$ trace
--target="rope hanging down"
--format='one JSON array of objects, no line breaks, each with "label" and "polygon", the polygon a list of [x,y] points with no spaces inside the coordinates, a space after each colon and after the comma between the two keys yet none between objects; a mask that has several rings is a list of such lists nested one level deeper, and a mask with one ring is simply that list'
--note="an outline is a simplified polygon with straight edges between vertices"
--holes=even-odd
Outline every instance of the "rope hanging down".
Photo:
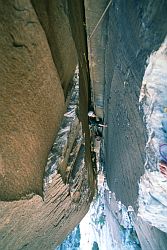
[{"label": "rope hanging down", "polygon": [[94,34],[97,28],[105,15],[108,9],[109,8],[112,1],[113,0],[110,0],[110,1],[104,11],[96,25],[92,32],[88,38],[88,40],[90,40]]}]

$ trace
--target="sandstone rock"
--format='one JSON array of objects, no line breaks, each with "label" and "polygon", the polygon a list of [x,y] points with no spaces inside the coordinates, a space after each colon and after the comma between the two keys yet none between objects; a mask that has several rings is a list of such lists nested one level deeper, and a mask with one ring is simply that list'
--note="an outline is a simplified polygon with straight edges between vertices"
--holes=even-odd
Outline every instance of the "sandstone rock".
[{"label": "sandstone rock", "polygon": [[46,34],[47,39],[50,47],[53,59],[59,74],[60,80],[66,97],[70,82],[71,78],[72,79],[77,62],[77,56],[75,46],[71,32],[71,28],[69,23],[68,14],[68,9],[67,0],[60,1],[50,0],[49,2],[46,0],[32,0],[33,5],[38,17],[41,24]]},{"label": "sandstone rock", "polygon": [[[43,185],[44,169],[48,154],[58,130],[65,108],[64,97],[70,87],[69,83],[76,65],[76,53],[70,29],[67,12],[67,1],[40,1],[18,0],[10,1],[0,1],[0,29],[1,33],[0,46],[1,59],[0,64],[1,69],[0,76],[0,147],[0,237],[1,244],[0,248],[16,250],[21,249],[43,250],[54,249],[81,220],[88,210],[94,191],[91,184],[94,179],[90,158],[88,122],[86,121],[88,104],[88,85],[87,78],[83,81],[83,75],[87,76],[86,63],[82,71],[82,88],[80,105],[82,109],[80,114],[84,123],[84,134],[86,132],[86,150],[81,152],[82,158],[86,151],[85,163],[80,170],[78,161],[71,185],[77,190],[75,201],[70,197],[70,187],[68,183],[65,185],[60,174],[55,173],[53,178],[49,179],[45,192],[43,193]],[[84,40],[77,53],[85,60],[85,55],[86,45]],[[79,20],[76,16],[77,26],[82,27],[82,16],[79,15]],[[71,145],[62,151],[70,156]],[[86,189],[86,194],[79,200],[79,191],[82,195]],[[73,10],[72,17],[75,13],[75,6],[73,3]],[[74,144],[75,138],[69,142]],[[82,2],[78,2],[79,9]],[[88,170],[90,179],[88,179]]]},{"label": "sandstone rock", "polygon": [[29,193],[36,193],[42,195],[43,175],[48,153],[58,129],[64,109],[64,96],[59,77],[48,44],[45,33],[30,2],[31,1],[6,1],[0,3],[0,30],[1,34],[0,45],[0,52],[1,56],[0,65],[1,70],[0,75],[0,152],[1,156],[0,177],[0,200],[6,200],[18,199]]}]

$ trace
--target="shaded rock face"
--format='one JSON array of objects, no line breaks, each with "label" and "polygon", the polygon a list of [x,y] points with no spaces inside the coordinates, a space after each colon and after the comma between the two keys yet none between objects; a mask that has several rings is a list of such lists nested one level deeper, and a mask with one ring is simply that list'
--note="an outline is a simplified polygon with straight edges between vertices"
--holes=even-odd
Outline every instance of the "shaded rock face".
[{"label": "shaded rock face", "polygon": [[[132,205],[137,210],[138,184],[140,177],[144,173],[145,153],[144,155],[145,145],[147,140],[146,135],[146,129],[144,124],[142,111],[139,107],[139,96],[147,58],[151,52],[158,49],[166,36],[167,30],[167,20],[166,16],[167,10],[167,5],[166,1],[126,1],[126,3],[122,1],[113,1],[106,18],[108,19],[106,44],[105,53],[105,98],[104,102],[105,116],[106,123],[108,123],[108,129],[105,130],[104,139],[105,137],[105,149],[106,171],[108,184],[110,188],[116,195],[117,199],[122,201],[126,205]],[[166,244],[167,238],[166,234],[151,226],[140,219],[138,219],[135,226],[139,239],[141,243],[142,249],[166,249]]]},{"label": "shaded rock face", "polygon": [[135,208],[138,194],[138,184],[140,177],[144,172],[144,167],[145,157],[144,152],[146,137],[142,111],[139,111],[139,98],[143,75],[147,58],[153,50],[158,49],[165,37],[167,30],[167,24],[166,15],[167,5],[166,1],[161,2],[149,1],[126,1],[126,3],[121,1],[113,1],[108,13],[107,35],[105,53],[105,104],[106,115],[105,119],[108,124],[108,129],[105,130],[105,150],[107,178],[110,189],[116,193],[116,197],[126,205],[133,205]]},{"label": "shaded rock face", "polygon": [[91,159],[90,148],[90,133],[88,123],[88,109],[91,105],[90,82],[89,66],[88,55],[87,42],[86,25],[85,10],[84,1],[72,0],[68,0],[69,14],[69,18],[72,30],[72,32],[78,54],[79,72],[80,76],[79,77],[79,86],[80,84],[79,93],[79,118],[82,123],[84,134],[85,132],[85,164],[87,165],[89,180],[89,184],[91,187],[93,182],[94,184],[94,176],[92,170],[92,166],[90,163]]},{"label": "shaded rock face", "polygon": [[[137,212],[138,184],[140,177],[144,173],[145,153],[144,155],[145,144],[147,140],[146,129],[143,120],[143,113],[139,109],[139,96],[147,58],[151,52],[158,49],[166,36],[167,30],[167,1],[141,1],[127,0],[129,1],[114,0],[105,15],[99,24],[97,29],[90,41],[90,55],[93,65],[91,69],[91,79],[93,82],[93,87],[95,98],[95,107],[100,106],[103,102],[105,123],[108,123],[108,128],[104,132],[105,171],[107,176],[107,181],[110,188],[116,194],[116,198],[121,201],[126,205],[133,205]],[[153,227],[151,227],[143,221],[137,221],[136,230],[142,245],[142,249],[166,249],[166,234]],[[89,1],[85,0],[86,6],[88,30],[88,34],[90,35],[103,14],[109,1]],[[102,89],[102,80],[104,87],[104,100],[100,93],[100,89]],[[100,114],[99,109],[95,108],[99,116]],[[92,12],[91,6],[96,5]]]},{"label": "shaded rock face", "polygon": [[92,96],[92,100],[94,103],[94,108],[96,112],[96,113],[99,117],[103,118],[104,99],[104,95],[105,69],[105,58],[106,40],[108,20],[108,10],[105,15],[104,13],[108,4],[107,0],[100,1],[102,0],[85,0],[86,24],[88,40],[89,58],[89,63],[91,78],[91,86],[93,91]]}]

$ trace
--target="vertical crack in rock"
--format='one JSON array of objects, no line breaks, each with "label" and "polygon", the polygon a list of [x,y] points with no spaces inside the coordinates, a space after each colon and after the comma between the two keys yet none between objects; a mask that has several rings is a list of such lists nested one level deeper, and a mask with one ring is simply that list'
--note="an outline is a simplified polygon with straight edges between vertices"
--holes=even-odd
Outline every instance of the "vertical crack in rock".
[{"label": "vertical crack in rock", "polygon": [[45,182],[44,180],[46,186],[48,181],[50,182],[51,180],[51,176],[57,173],[57,172],[61,173],[62,177],[65,183],[67,181],[65,176],[69,174],[70,173],[67,173],[72,171],[72,163],[74,163],[76,157],[79,151],[81,145],[84,142],[82,132],[82,126],[77,116],[78,111],[79,99],[79,82],[78,69],[73,79],[73,86],[70,92],[70,99],[68,104],[68,98],[66,102],[67,110],[67,111],[64,115],[58,134],[49,154],[48,159],[47,165],[45,171]]},{"label": "vertical crack in rock", "polygon": [[63,1],[57,0],[59,1],[52,0],[46,1],[48,0],[31,0],[33,6],[36,12],[37,16],[44,31],[51,51],[53,60],[57,69],[63,89],[65,98],[67,94],[70,87],[70,81],[73,76],[77,62],[77,53],[71,31],[70,22],[68,15],[67,0]]}]

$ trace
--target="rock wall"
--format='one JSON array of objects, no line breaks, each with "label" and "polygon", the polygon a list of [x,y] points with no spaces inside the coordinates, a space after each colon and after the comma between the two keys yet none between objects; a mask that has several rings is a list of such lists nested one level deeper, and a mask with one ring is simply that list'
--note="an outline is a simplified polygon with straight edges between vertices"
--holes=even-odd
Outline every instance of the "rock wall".
[{"label": "rock wall", "polygon": [[87,166],[88,171],[89,183],[90,185],[94,184],[94,176],[92,171],[92,167],[90,163],[91,159],[90,148],[90,134],[88,122],[88,110],[91,104],[90,80],[89,64],[88,55],[87,41],[86,24],[85,10],[84,1],[72,0],[68,0],[69,12],[69,18],[72,29],[72,32],[78,54],[79,69],[80,77],[79,81],[80,85],[79,92],[79,118],[82,123],[83,127],[83,130],[85,134],[85,151],[86,149],[85,158],[85,162]]},{"label": "rock wall", "polygon": [[48,2],[47,0],[32,0],[32,3],[37,14],[37,16],[45,32],[51,51],[53,60],[56,66],[65,95],[66,97],[69,86],[69,83],[73,76],[76,65],[77,60],[77,56],[74,41],[71,32],[71,28],[69,23],[68,12],[68,1],[66,0],[60,1],[56,1],[52,0]]},{"label": "rock wall", "polygon": [[[117,0],[113,0],[108,10],[100,22],[90,41],[89,46],[90,57],[92,61],[91,70],[91,78],[93,82],[93,89],[95,97],[95,107],[102,103],[104,110],[104,119],[108,126],[104,131],[105,170],[107,178],[108,185],[115,194],[117,199],[122,201],[126,205],[133,205],[137,212],[138,184],[140,177],[144,172],[145,155],[144,151],[147,138],[145,126],[143,120],[143,114],[141,109],[139,112],[139,96],[147,58],[151,52],[159,48],[165,37],[167,32],[167,20],[166,16],[167,10],[167,5],[166,1],[147,1],[143,0],[139,1],[131,0],[125,1]],[[166,235],[160,231],[147,225],[144,221],[140,221],[139,225],[136,229],[142,245],[142,249],[166,249]],[[110,1],[89,1],[85,0],[87,15],[88,34],[90,35],[105,11],[105,9]],[[100,96],[100,92],[104,87],[104,98]],[[97,109],[98,116],[100,114],[99,109]]]},{"label": "rock wall", "polygon": [[102,0],[85,0],[86,23],[87,33],[87,39],[89,51],[89,61],[91,77],[92,96],[92,100],[94,103],[94,108],[96,112],[96,113],[99,117],[103,118],[104,98],[104,92],[105,70],[105,60],[106,38],[107,33],[108,15],[108,8],[106,14],[104,14],[108,5],[108,1],[106,0],[100,1]]},{"label": "rock wall", "polygon": [[[135,1],[131,0],[127,1],[121,1],[117,0],[113,1],[108,13],[108,20],[107,31],[108,35],[106,40],[105,61],[105,120],[108,126],[104,133],[106,169],[108,185],[115,194],[117,199],[122,201],[126,205],[132,205],[137,211],[138,185],[140,177],[144,172],[145,155],[146,131],[142,111],[139,107],[139,96],[147,58],[151,52],[159,48],[165,37],[167,32],[167,20],[166,16],[167,10],[167,5],[166,1]],[[143,249],[166,249],[166,234],[153,227],[150,226],[143,221],[139,220],[136,229]]]},{"label": "rock wall", "polygon": [[147,57],[154,50],[158,48],[164,39],[166,34],[166,10],[167,6],[166,2],[144,1],[137,2],[129,0],[126,3],[121,1],[113,1],[111,8],[109,9],[108,24],[108,36],[106,41],[105,60],[105,104],[106,116],[105,118],[109,128],[105,130],[105,145],[108,184],[112,191],[116,193],[117,199],[119,199],[126,205],[135,205],[137,200],[138,192],[138,182],[140,177],[144,171],[144,164],[145,158],[144,151],[146,139],[145,128],[143,120],[143,114],[139,110],[139,95]]},{"label": "rock wall", "polygon": [[[87,61],[85,61],[87,50],[85,42],[85,34],[83,30],[84,15],[83,2],[79,1],[77,6],[80,13],[74,22],[72,20],[73,34],[71,31],[68,13],[70,4],[71,19],[75,13],[74,1],[40,1],[18,0],[12,1],[6,1],[0,1],[0,29],[1,33],[0,46],[1,59],[0,64],[1,68],[0,77],[0,110],[1,114],[0,123],[0,229],[0,249],[16,250],[21,249],[35,250],[40,249],[54,249],[79,222],[87,212],[93,195],[95,186],[90,154],[90,147],[87,112],[88,112],[89,90]],[[80,118],[83,124],[83,133],[86,139],[81,148],[78,140],[81,132],[79,119],[75,120],[71,129],[71,133],[68,137],[59,162],[59,172],[55,171],[50,184],[50,177],[43,191],[43,178],[48,155],[58,131],[69,100],[71,86],[73,85],[72,77],[77,63],[76,57],[77,53],[84,63],[80,81],[80,108]],[[73,37],[78,26],[81,36],[84,40],[76,53],[75,44],[79,45],[79,37],[74,44]],[[72,173],[73,179],[69,183],[68,172],[72,166]],[[52,149],[52,158],[56,158]],[[85,158],[84,164],[80,163]],[[72,155],[76,156],[71,160]]]},{"label": "rock wall", "polygon": [[41,25],[29,0],[25,1],[0,1],[1,22],[0,31],[1,29],[0,50],[1,55],[0,66],[1,70],[0,85],[0,111],[1,115],[0,122],[0,152],[1,156],[0,197],[1,200],[7,200],[18,199],[22,196],[32,193],[36,193],[42,195],[43,175],[48,153],[60,124],[61,118],[64,111],[64,97],[59,76],[56,69],[46,37],[45,33]]},{"label": "rock wall", "polygon": [[[62,115],[64,111],[64,96],[66,94],[77,63],[75,46],[70,29],[69,22],[61,1],[57,1],[55,5],[52,1],[48,4],[40,1],[40,5],[36,0],[37,9],[40,17],[38,18],[30,1],[25,1],[1,2],[1,39],[0,43],[1,55],[1,76],[0,107],[1,117],[0,121],[1,153],[1,175],[0,198],[4,200],[17,199],[29,193],[36,193],[42,195],[42,185],[44,169],[49,151],[59,127]],[[41,23],[45,25],[44,29]]]}]

